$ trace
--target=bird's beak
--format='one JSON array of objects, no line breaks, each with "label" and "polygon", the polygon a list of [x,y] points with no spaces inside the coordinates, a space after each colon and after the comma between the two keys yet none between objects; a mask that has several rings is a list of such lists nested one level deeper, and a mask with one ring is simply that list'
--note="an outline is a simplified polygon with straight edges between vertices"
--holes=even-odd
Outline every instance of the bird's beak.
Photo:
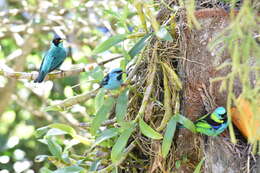
[{"label": "bird's beak", "polygon": [[63,42],[65,40],[61,39],[60,42]]}]

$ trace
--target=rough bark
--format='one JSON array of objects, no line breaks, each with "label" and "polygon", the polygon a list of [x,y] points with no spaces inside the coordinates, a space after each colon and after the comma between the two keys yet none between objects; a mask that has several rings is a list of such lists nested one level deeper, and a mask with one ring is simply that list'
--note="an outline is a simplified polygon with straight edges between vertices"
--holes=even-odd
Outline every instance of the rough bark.
[{"label": "rough bark", "polygon": [[[181,60],[178,67],[179,74],[184,85],[184,88],[182,96],[182,104],[181,109],[183,114],[193,121],[202,115],[206,113],[206,108],[201,98],[199,88],[204,84],[209,92],[210,92],[217,106],[226,106],[226,92],[219,93],[220,83],[214,83],[211,87],[209,82],[211,78],[213,78],[226,75],[230,69],[225,69],[218,72],[215,68],[225,61],[231,60],[227,52],[223,53],[219,56],[215,53],[219,50],[215,50],[216,52],[210,52],[207,48],[208,43],[228,25],[229,21],[227,17],[212,17],[208,18],[204,18],[200,20],[202,28],[200,31],[195,29],[191,30],[185,27],[185,23],[179,25],[183,26],[181,33],[182,34],[181,47],[185,60]],[[230,152],[230,142],[226,142],[224,137],[207,138],[201,137],[186,130],[181,130],[178,136],[177,145],[178,157],[183,157],[183,155],[187,155],[188,159],[195,165],[201,160],[203,151],[206,159],[204,171],[208,173],[241,172],[241,166],[242,168],[244,158],[238,157],[238,153]],[[188,165],[183,165],[179,172],[192,172],[192,166],[188,167]],[[240,88],[236,87],[236,92],[239,92]],[[201,148],[198,148],[198,143],[201,143]],[[212,86],[212,92],[209,91]]]}]

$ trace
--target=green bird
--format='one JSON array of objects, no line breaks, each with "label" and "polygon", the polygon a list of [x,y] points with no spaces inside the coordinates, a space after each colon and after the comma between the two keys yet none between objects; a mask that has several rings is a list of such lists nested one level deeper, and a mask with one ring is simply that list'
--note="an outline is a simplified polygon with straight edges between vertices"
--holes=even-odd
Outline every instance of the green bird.
[{"label": "green bird", "polygon": [[216,136],[223,132],[227,127],[229,123],[228,122],[226,109],[223,107],[217,107],[213,112],[202,117],[198,119],[195,123],[196,131],[203,134],[210,136]]},{"label": "green bird", "polygon": [[65,59],[67,55],[67,53],[64,47],[63,46],[63,41],[60,37],[56,36],[55,37],[52,41],[49,49],[46,53],[42,61],[39,72],[38,76],[34,81],[35,83],[39,83],[42,82],[47,74],[52,71],[59,68]]}]

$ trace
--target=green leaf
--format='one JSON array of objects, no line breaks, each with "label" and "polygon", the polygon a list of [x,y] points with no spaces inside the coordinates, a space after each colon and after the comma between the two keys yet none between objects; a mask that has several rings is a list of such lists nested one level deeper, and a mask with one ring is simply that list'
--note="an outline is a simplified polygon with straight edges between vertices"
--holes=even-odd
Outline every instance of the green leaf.
[{"label": "green leaf", "polygon": [[100,88],[95,98],[95,107],[96,113],[98,109],[99,111],[99,109],[103,104],[104,103],[105,89],[104,88]]},{"label": "green leaf", "polygon": [[147,43],[149,39],[153,34],[154,33],[149,33],[147,34],[136,43],[128,53],[129,54],[131,58],[135,57],[144,47]]},{"label": "green leaf", "polygon": [[92,163],[89,169],[90,172],[95,171],[97,171],[99,164],[100,166],[101,161],[99,160],[97,160],[93,162]]},{"label": "green leaf", "polygon": [[45,134],[46,134],[49,129],[49,127],[47,126],[39,128],[38,128],[35,133],[36,138],[40,138],[41,137]]},{"label": "green leaf", "polygon": [[128,100],[128,89],[125,89],[119,96],[117,100],[116,109],[116,118],[118,123],[123,122],[124,120],[124,118],[127,112]]},{"label": "green leaf", "polygon": [[183,115],[178,114],[173,117],[177,118],[177,121],[181,124],[186,128],[193,132],[194,133],[196,133],[196,129],[195,126],[192,121],[183,116]]},{"label": "green leaf", "polygon": [[40,169],[40,173],[54,173],[52,171],[45,167],[43,167]]},{"label": "green leaf", "polygon": [[47,132],[45,136],[52,136],[63,135],[68,134],[68,133],[59,129],[53,128],[51,129]]},{"label": "green leaf", "polygon": [[70,167],[66,167],[58,169],[52,173],[78,173],[84,170],[82,167],[76,166],[68,166]]},{"label": "green leaf", "polygon": [[91,145],[91,141],[88,139],[82,136],[76,134],[72,136],[73,138],[86,145]]},{"label": "green leaf", "polygon": [[115,101],[114,98],[110,97],[109,98],[105,100],[104,104],[101,106],[92,122],[90,130],[91,134],[95,135],[96,133],[96,132],[101,125],[107,118],[109,113],[113,107]]},{"label": "green leaf", "polygon": [[116,35],[111,37],[99,45],[93,50],[92,55],[96,54],[101,53],[107,50],[111,47],[119,43],[120,42],[124,41],[127,37],[127,34],[118,34],[120,35]]},{"label": "green leaf", "polygon": [[47,139],[46,139],[48,147],[52,155],[57,157],[58,159],[62,160],[62,149],[60,145],[53,140],[55,139],[51,137],[47,137]]},{"label": "green leaf", "polygon": [[105,78],[104,77],[103,71],[101,67],[100,66],[96,66],[94,69],[88,72],[87,72],[92,79],[93,77],[94,81],[98,82],[103,80],[101,79]]},{"label": "green leaf", "polygon": [[196,167],[194,171],[194,173],[200,173],[201,168],[205,159],[206,158],[203,158]]},{"label": "green leaf", "polygon": [[56,128],[63,131],[68,133],[68,134],[72,135],[72,136],[76,134],[76,131],[70,126],[65,124],[55,123],[50,125],[49,126],[49,127],[54,128]]},{"label": "green leaf", "polygon": [[175,163],[176,170],[177,169],[179,169],[181,165],[181,161],[179,160],[178,159]]},{"label": "green leaf", "polygon": [[119,14],[111,10],[103,10],[105,14],[108,14],[118,19],[120,19],[120,18]]},{"label": "green leaf", "polygon": [[156,31],[156,36],[161,39],[164,40],[169,41],[173,41],[173,39],[171,35],[165,27],[161,27],[157,33]]},{"label": "green leaf", "polygon": [[43,109],[44,112],[53,111],[65,111],[59,106],[53,105],[55,106],[48,106],[44,108]]},{"label": "green leaf", "polygon": [[132,133],[134,129],[134,127],[130,127],[132,128],[125,129],[119,137],[116,142],[112,149],[111,156],[112,162],[115,163],[120,160],[121,156],[123,155],[123,151],[126,145],[128,140]]},{"label": "green leaf", "polygon": [[176,124],[177,124],[176,120],[173,116],[169,121],[167,125],[165,134],[163,139],[162,146],[162,154],[163,158],[166,158],[167,155],[170,149],[170,148],[173,138],[176,128]]},{"label": "green leaf", "polygon": [[162,137],[162,135],[161,134],[157,132],[147,124],[146,124],[140,117],[139,122],[140,129],[142,133],[143,134],[148,137],[154,139],[161,139]]},{"label": "green leaf", "polygon": [[119,129],[117,128],[112,128],[104,130],[101,134],[95,141],[92,146],[92,148],[104,141],[108,139],[112,138],[118,135],[119,133],[118,134]]}]

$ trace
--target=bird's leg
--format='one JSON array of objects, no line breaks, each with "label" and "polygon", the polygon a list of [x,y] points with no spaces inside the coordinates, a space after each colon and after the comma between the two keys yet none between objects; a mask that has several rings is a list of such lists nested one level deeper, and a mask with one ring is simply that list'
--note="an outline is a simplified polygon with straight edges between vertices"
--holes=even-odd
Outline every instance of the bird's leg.
[{"label": "bird's leg", "polygon": [[200,95],[202,99],[204,105],[207,112],[211,112],[212,110],[216,108],[216,104],[213,97],[212,96],[211,90],[210,93],[208,92],[206,87],[204,83],[203,82],[201,88],[199,88]]}]

